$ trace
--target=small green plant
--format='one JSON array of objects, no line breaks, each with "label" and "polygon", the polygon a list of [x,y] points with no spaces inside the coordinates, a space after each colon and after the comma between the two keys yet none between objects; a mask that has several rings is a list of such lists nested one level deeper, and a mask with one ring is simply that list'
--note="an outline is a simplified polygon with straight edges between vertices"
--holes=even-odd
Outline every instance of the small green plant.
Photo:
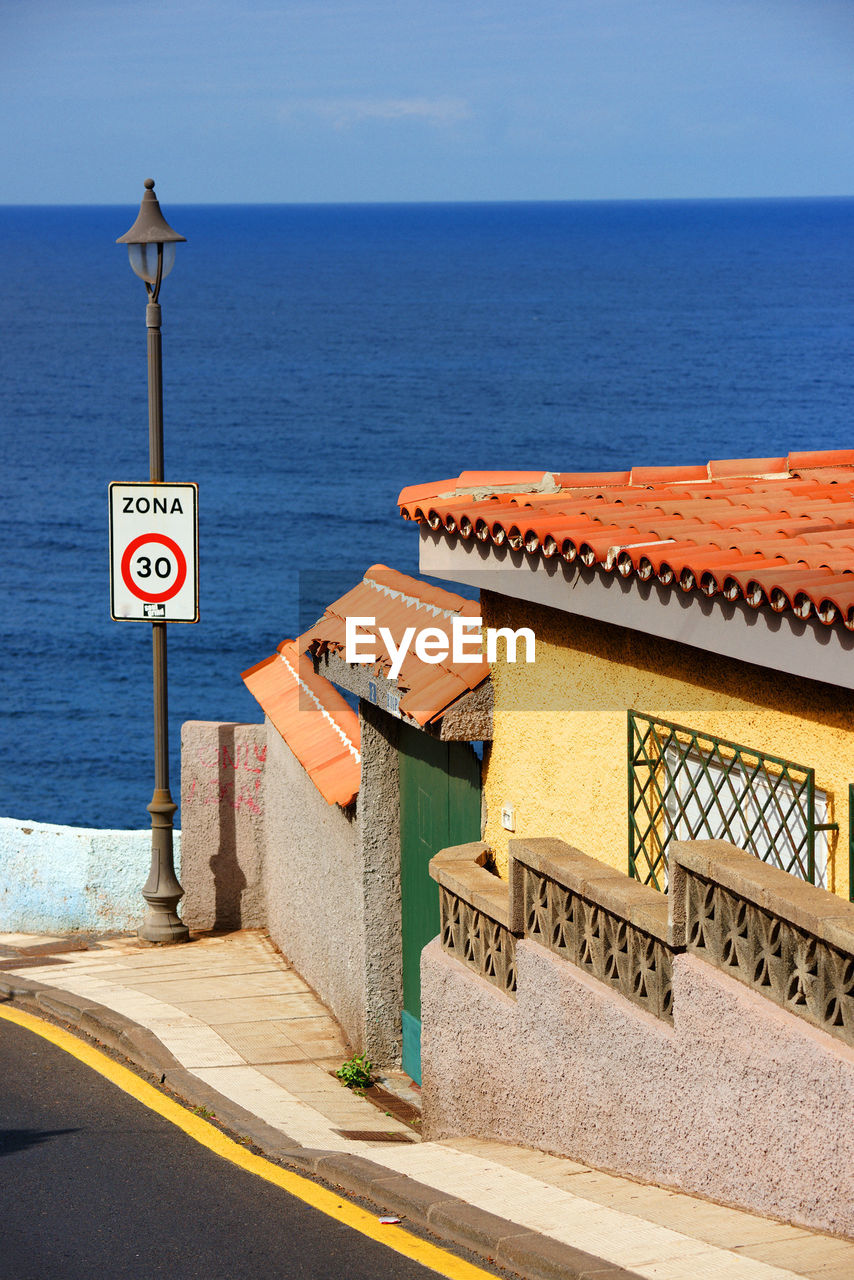
[{"label": "small green plant", "polygon": [[214,1116],[214,1112],[202,1105],[193,1108],[193,1114],[203,1118],[208,1119]]},{"label": "small green plant", "polygon": [[361,1090],[370,1086],[371,1082],[372,1063],[368,1059],[365,1053],[359,1055],[355,1055],[343,1064],[335,1073],[347,1088]]}]

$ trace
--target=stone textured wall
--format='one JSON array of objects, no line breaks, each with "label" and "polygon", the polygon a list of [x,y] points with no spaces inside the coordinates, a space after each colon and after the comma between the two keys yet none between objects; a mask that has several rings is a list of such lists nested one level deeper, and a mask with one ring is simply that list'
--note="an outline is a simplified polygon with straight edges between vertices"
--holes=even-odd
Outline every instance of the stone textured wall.
[{"label": "stone textured wall", "polygon": [[618,1172],[822,1230],[854,1235],[854,1051],[772,1006],[760,996],[688,954],[674,959],[674,1026],[670,1027],[535,943],[523,939],[516,947],[517,989],[515,1001],[447,955],[435,940],[422,955],[422,1047],[424,1136],[432,1140],[467,1134],[539,1148]]},{"label": "stone textured wall", "polygon": [[266,844],[263,880],[267,927],[273,940],[337,1017],[354,1047],[363,1046],[365,1013],[364,967],[364,933],[359,825],[353,808],[346,810],[326,802],[278,732],[267,721]]},{"label": "stone textured wall", "polygon": [[356,804],[346,809],[326,802],[274,726],[187,722],[182,732],[183,917],[191,928],[267,927],[273,940],[336,1016],[354,1047],[380,1066],[399,1063],[402,981],[397,721],[363,702],[361,716],[362,786]]},{"label": "stone textured wall", "polygon": [[551,835],[572,841],[597,858],[624,872],[628,864],[627,762],[627,710],[647,713],[814,768],[817,788],[829,793],[829,822],[839,822],[839,832],[829,832],[829,889],[848,897],[848,785],[854,778],[854,693],[808,679],[785,675],[629,630],[484,592],[482,598],[483,625],[533,626],[537,639],[535,664],[493,663],[494,740],[485,771],[484,792],[489,819],[484,837],[494,849],[501,874],[506,870],[509,834],[501,828],[502,805],[515,808],[515,837]]},{"label": "stone textured wall", "polygon": [[442,934],[422,955],[422,1057],[425,1136],[475,1135],[544,1149],[604,1168],[822,1230],[854,1235],[854,907],[719,840],[674,843],[672,885],[667,898],[554,838],[512,842],[509,882],[489,873],[489,848],[479,842],[445,850],[430,862],[442,901]]},{"label": "stone textured wall", "polygon": [[[0,822],[0,932],[64,933],[72,931],[91,932],[121,932],[135,930],[141,924],[146,905],[140,892],[148,874],[151,858],[151,829],[133,831],[75,828],[2,818]],[[176,866],[180,861],[180,832],[174,832]]]},{"label": "stone textured wall", "polygon": [[378,1065],[394,1065],[400,1059],[400,1011],[402,1004],[398,791],[397,786],[397,722],[375,708],[361,704],[362,784],[356,806],[346,810],[327,804],[273,726],[268,724],[266,843],[264,886],[269,934],[340,1021],[354,1049],[364,1052]]},{"label": "stone textured wall", "polygon": [[360,702],[362,784],[359,796],[362,881],[359,892],[363,906],[365,1013],[365,1046],[371,1060],[384,1065],[399,1065],[401,1051],[402,961],[398,739],[400,722],[370,704]]},{"label": "stone textured wall", "polygon": [[266,923],[262,874],[264,839],[266,733],[263,725],[189,721],[182,726],[181,753],[181,813],[183,840],[182,884],[186,893],[179,910],[190,929],[261,927]]}]

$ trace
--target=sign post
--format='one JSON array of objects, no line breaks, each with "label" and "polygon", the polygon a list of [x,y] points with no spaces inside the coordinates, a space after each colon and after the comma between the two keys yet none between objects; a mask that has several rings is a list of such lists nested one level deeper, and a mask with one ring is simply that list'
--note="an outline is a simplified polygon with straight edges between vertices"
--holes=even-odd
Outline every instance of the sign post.
[{"label": "sign post", "polygon": [[197,618],[195,493],[188,528],[184,503],[195,486],[165,484],[160,291],[162,282],[173,266],[176,243],[186,240],[164,220],[154,189],[154,179],[145,179],[145,192],[135,224],[117,242],[127,244],[131,268],[145,284],[147,299],[146,311],[149,429],[149,485],[110,485],[111,607],[113,619],[147,621],[151,623],[154,688],[154,747],[155,787],[148,809],[152,825],[151,866],[142,894],[148,909],[137,936],[145,942],[163,944],[189,942],[189,930],[176,912],[183,891],[174,869],[173,816],[177,808],[169,789],[167,663],[167,621],[195,622]]}]

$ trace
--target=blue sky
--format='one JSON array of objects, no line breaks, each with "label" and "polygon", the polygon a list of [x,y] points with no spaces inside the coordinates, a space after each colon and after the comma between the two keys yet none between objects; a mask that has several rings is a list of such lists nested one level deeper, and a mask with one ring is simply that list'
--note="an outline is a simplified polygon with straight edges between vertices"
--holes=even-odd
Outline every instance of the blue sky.
[{"label": "blue sky", "polygon": [[854,194],[854,0],[244,0],[0,0],[0,203],[134,203],[149,173],[167,203],[645,198]]}]

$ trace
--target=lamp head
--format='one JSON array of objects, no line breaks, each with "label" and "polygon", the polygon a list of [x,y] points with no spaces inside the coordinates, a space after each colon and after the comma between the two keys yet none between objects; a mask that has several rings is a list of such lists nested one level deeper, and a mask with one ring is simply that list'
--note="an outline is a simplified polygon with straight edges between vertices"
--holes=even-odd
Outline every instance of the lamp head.
[{"label": "lamp head", "polygon": [[[137,218],[130,230],[115,242],[128,245],[130,264],[135,273],[148,284],[154,284],[168,274],[174,264],[176,242],[185,242],[186,238],[173,230],[163,216],[154,189],[154,180],[149,178],[144,181],[145,190]],[[158,259],[162,260],[158,274]]]}]

